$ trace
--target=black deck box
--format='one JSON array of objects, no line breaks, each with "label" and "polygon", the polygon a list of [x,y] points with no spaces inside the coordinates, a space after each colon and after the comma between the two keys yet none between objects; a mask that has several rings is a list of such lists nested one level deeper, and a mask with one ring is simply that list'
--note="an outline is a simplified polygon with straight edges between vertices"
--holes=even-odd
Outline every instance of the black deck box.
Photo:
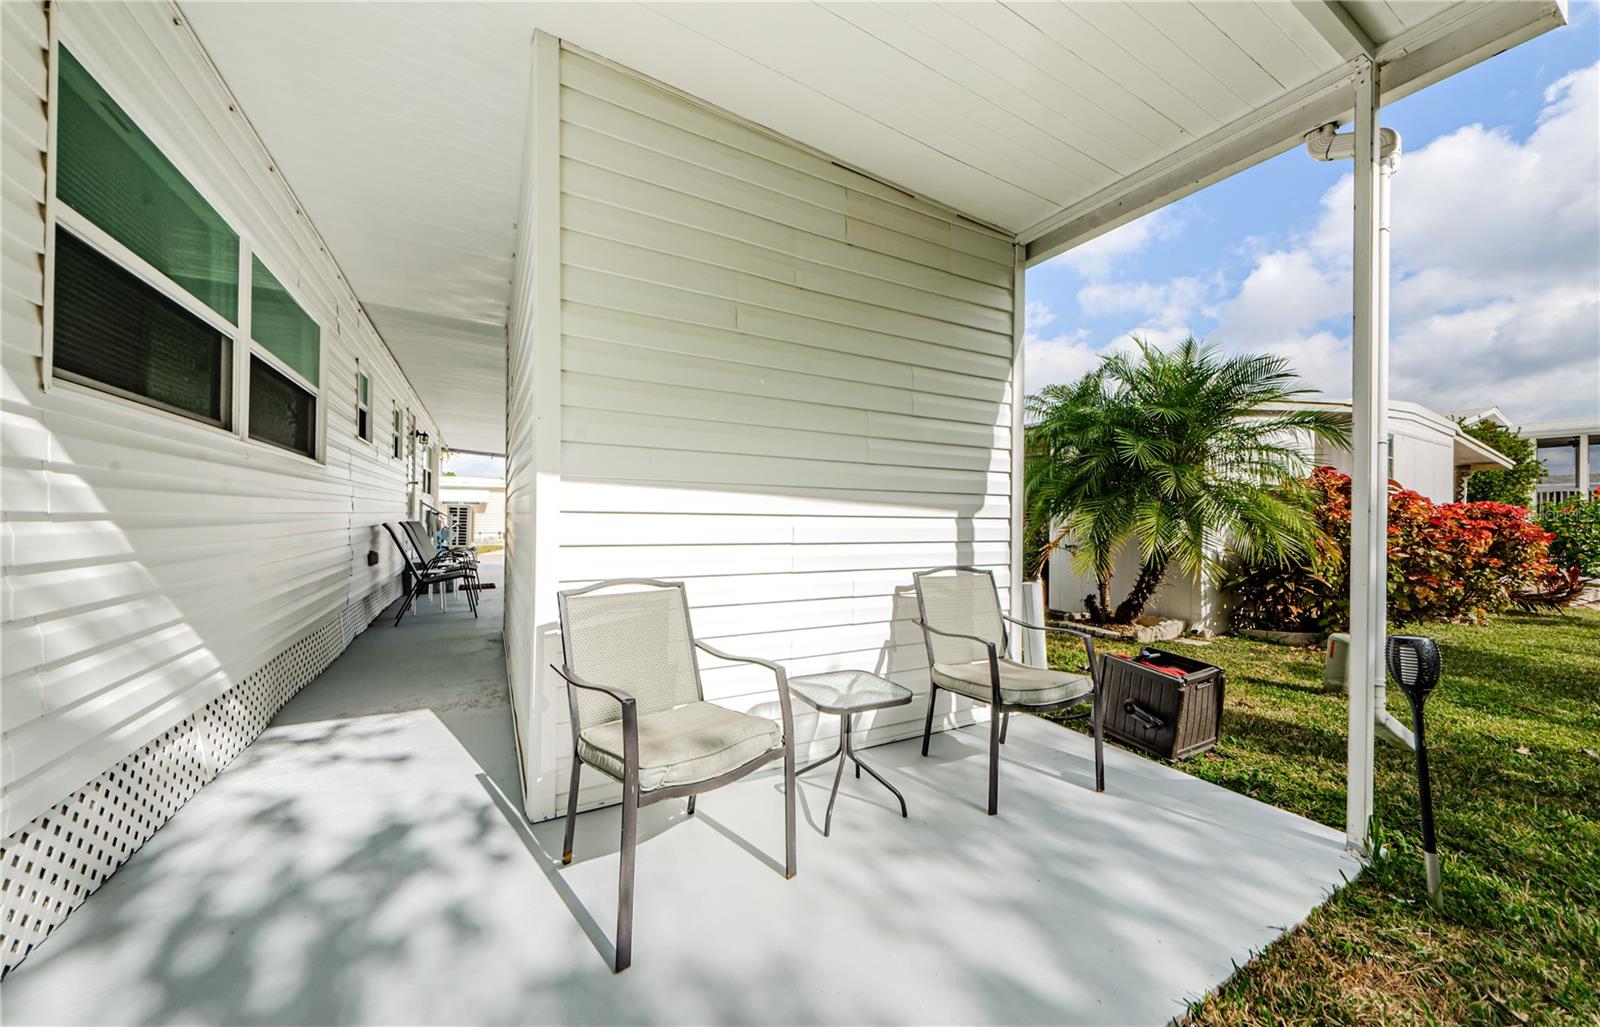
[{"label": "black deck box", "polygon": [[1161,759],[1178,760],[1212,749],[1218,738],[1224,695],[1224,673],[1221,668],[1172,653],[1146,647],[1135,658],[1106,654],[1100,661],[1105,736]]}]

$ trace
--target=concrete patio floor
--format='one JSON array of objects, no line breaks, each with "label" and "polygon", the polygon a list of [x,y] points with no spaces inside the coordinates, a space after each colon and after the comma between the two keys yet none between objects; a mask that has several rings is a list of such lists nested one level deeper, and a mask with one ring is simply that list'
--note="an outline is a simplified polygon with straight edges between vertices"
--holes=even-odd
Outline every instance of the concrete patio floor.
[{"label": "concrete patio floor", "polygon": [[264,735],[150,841],[0,986],[0,1013],[6,1023],[1008,1023],[1163,1024],[1311,910],[1358,868],[1335,831],[1110,747],[1105,795],[1091,792],[1092,751],[1085,737],[1033,718],[1016,717],[1003,756],[1000,816],[983,815],[986,733],[980,728],[938,735],[928,759],[909,741],[874,748],[867,757],[906,793],[909,820],[875,782],[845,778],[830,839],[820,835],[831,772],[802,778],[798,878],[782,879],[782,778],[767,772],[703,797],[693,818],[674,800],[641,812],[634,967],[611,974],[617,858],[615,808],[581,815],[574,864],[560,868],[561,823],[528,824],[520,818],[500,638],[501,591],[486,592],[481,619],[431,603],[396,629],[380,618],[326,673],[287,705]]}]

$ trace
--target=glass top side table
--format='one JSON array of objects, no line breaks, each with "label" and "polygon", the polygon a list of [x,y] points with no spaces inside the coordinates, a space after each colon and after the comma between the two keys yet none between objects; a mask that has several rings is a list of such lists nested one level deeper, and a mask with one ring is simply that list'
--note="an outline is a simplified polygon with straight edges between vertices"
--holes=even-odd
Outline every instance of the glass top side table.
[{"label": "glass top side table", "polygon": [[807,765],[797,772],[797,777],[836,758],[840,760],[835,775],[826,814],[824,836],[831,834],[831,819],[846,761],[855,763],[855,776],[859,779],[863,769],[896,797],[900,804],[903,818],[908,815],[904,796],[880,774],[861,760],[851,743],[852,720],[856,713],[910,704],[914,695],[909,689],[870,672],[855,670],[827,672],[790,678],[788,684],[793,693],[822,713],[838,715],[840,724],[840,741],[834,752]]}]

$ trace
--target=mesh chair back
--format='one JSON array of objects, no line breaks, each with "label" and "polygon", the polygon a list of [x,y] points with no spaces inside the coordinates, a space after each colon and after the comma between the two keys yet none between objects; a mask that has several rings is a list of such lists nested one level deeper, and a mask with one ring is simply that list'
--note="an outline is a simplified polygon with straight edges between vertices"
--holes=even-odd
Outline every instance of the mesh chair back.
[{"label": "mesh chair back", "polygon": [[[558,594],[566,663],[581,679],[622,689],[635,697],[639,714],[669,709],[703,698],[683,584],[632,580],[608,582]],[[577,689],[579,730],[621,718],[617,701],[603,694]]]},{"label": "mesh chair back", "polygon": [[421,522],[408,520],[399,523],[410,538],[425,563],[431,563],[438,555],[437,549]]},{"label": "mesh chair back", "polygon": [[409,546],[392,522],[384,522],[383,527],[397,546],[407,566],[414,573],[422,573],[425,569],[425,561],[420,561],[416,555],[417,549],[414,542]]},{"label": "mesh chair back", "polygon": [[[992,572],[970,568],[953,567],[915,573],[914,578],[921,618],[928,625],[940,631],[978,637],[994,643],[1003,657],[1006,651],[1006,635]],[[924,631],[930,662],[939,664],[964,663],[987,659],[987,649],[979,643]]]}]

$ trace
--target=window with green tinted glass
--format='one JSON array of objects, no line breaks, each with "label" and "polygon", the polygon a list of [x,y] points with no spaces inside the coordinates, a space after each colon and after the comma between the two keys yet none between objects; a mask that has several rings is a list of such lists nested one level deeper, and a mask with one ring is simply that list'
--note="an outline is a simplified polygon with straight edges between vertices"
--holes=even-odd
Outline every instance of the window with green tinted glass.
[{"label": "window with green tinted glass", "polygon": [[319,328],[257,257],[252,257],[251,334],[255,341],[313,384],[318,382],[319,356]]},{"label": "window with green tinted glass", "polygon": [[60,48],[56,196],[230,322],[238,322],[239,237],[65,48]]},{"label": "window with green tinted glass", "polygon": [[370,386],[369,377],[358,371],[356,375],[357,383],[357,415],[356,422],[358,438],[370,442],[372,438],[372,428],[370,416],[369,396]]},{"label": "window with green tinted glass", "polygon": [[288,377],[257,356],[250,357],[249,408],[249,433],[252,438],[270,443],[315,458],[315,397]]},{"label": "window with green tinted glass", "polygon": [[183,415],[219,425],[224,425],[231,380],[229,369],[232,340],[66,230],[56,229],[53,347],[52,358],[55,374]]}]

